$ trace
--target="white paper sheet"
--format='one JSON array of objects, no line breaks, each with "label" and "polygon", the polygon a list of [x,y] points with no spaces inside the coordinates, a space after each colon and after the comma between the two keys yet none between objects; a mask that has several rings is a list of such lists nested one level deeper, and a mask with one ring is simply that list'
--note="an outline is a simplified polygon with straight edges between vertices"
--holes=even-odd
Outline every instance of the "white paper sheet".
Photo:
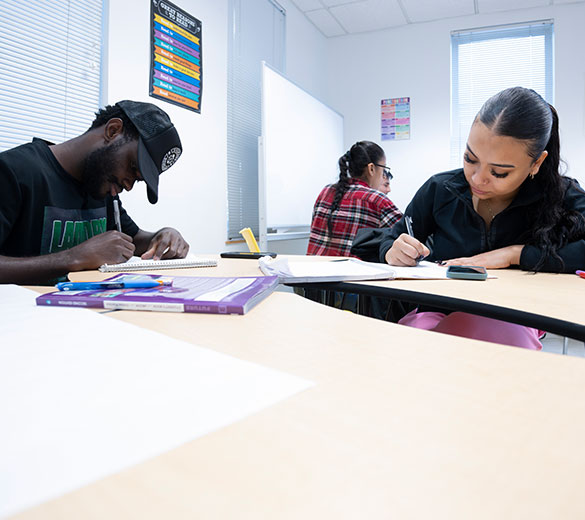
[{"label": "white paper sheet", "polygon": [[34,302],[37,293],[15,286],[0,285],[0,429],[0,517],[4,517],[53,498],[179,446],[243,418],[313,385],[309,381],[170,338],[85,309],[37,307]]},{"label": "white paper sheet", "polygon": [[435,263],[423,260],[415,266],[410,267],[392,266],[391,267],[395,272],[395,279],[447,279],[447,267],[439,265]]}]

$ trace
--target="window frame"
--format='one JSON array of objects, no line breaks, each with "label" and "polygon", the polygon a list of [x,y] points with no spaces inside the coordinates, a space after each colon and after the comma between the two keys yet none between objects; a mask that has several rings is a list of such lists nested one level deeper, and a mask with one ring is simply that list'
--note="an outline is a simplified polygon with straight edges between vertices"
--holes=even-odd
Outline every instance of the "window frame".
[{"label": "window frame", "polygon": [[[228,47],[227,126],[227,222],[226,230],[227,242],[242,240],[239,231],[249,226],[256,237],[260,234],[259,211],[258,164],[258,139],[261,135],[261,64],[263,60],[280,72],[285,74],[286,64],[286,10],[274,0],[246,0],[230,0],[228,21],[229,35]],[[259,13],[268,6],[272,6],[272,27],[262,26],[260,20],[267,12]],[[242,20],[244,5],[247,11],[244,15],[260,22],[257,27],[244,26]],[[258,9],[257,16],[250,16],[254,7]]]},{"label": "window frame", "polygon": [[[463,124],[461,119],[462,105],[460,101],[460,46],[488,41],[539,36],[544,36],[544,60],[543,64],[544,92],[539,92],[548,103],[554,104],[554,20],[547,19],[518,23],[461,30],[451,32],[451,162],[453,166],[460,165],[468,134],[470,125]],[[478,99],[476,110],[472,110],[475,114],[487,99],[501,89],[497,89],[483,99]],[[525,83],[532,83],[537,75],[530,75]],[[531,88],[529,84],[519,85],[510,83],[507,87],[518,86],[524,86]]]},{"label": "window frame", "polygon": [[0,44],[0,112],[4,115],[0,120],[0,152],[30,141],[34,137],[40,137],[52,142],[61,142],[77,136],[88,129],[102,103],[104,87],[105,23],[108,5],[106,0],[66,0],[48,5],[41,0],[31,0],[24,4],[16,0],[3,0],[0,10],[0,28],[5,36]]}]

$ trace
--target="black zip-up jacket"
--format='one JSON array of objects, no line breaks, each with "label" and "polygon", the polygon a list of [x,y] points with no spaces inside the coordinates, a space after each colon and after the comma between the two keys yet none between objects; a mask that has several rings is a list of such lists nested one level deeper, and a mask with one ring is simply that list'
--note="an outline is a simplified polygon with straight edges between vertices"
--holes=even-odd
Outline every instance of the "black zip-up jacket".
[{"label": "black zip-up jacket", "polygon": [[[471,256],[512,245],[522,245],[527,244],[531,220],[543,202],[542,188],[539,184],[537,175],[534,180],[527,179],[522,185],[518,194],[509,206],[495,216],[488,231],[484,220],[473,208],[471,193],[462,168],[432,176],[418,191],[404,213],[412,216],[414,236],[423,243],[432,237],[432,250],[428,260],[438,261]],[[569,244],[557,251],[564,263],[564,267],[553,257],[547,258],[541,270],[551,272],[573,272],[578,269],[585,269],[585,237]],[[378,244],[378,261],[384,262],[386,253],[400,234],[407,232],[403,218],[391,228],[378,230],[377,237],[368,241],[369,252],[373,253],[371,248]],[[564,177],[565,188],[564,203],[565,208],[578,211],[585,216],[585,193],[575,180]],[[533,245],[524,245],[520,259],[520,269],[532,270],[541,257],[541,250]],[[354,241],[357,250],[351,252],[361,257],[374,255],[364,255],[363,244],[358,235]]]}]

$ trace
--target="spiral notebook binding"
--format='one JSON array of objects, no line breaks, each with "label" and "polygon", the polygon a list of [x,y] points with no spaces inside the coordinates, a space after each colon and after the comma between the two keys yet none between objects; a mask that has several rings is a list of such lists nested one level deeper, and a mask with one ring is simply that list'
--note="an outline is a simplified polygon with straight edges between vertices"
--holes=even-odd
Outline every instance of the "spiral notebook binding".
[{"label": "spiral notebook binding", "polygon": [[179,259],[157,260],[159,261],[149,260],[131,261],[118,264],[105,264],[98,268],[100,272],[121,272],[134,271],[149,270],[154,268],[159,269],[174,269],[185,268],[208,267],[216,267],[218,262],[216,260],[196,258]]}]

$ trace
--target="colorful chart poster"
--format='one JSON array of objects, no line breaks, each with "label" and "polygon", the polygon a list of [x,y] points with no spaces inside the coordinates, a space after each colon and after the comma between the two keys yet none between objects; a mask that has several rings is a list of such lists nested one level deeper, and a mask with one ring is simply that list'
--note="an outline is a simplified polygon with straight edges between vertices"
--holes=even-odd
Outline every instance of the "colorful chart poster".
[{"label": "colorful chart poster", "polygon": [[151,68],[149,92],[150,96],[155,97],[196,112],[201,113],[202,77],[202,25],[200,21],[166,0],[151,0]]},{"label": "colorful chart poster", "polygon": [[381,99],[381,140],[406,140],[410,139],[410,97],[403,97],[401,98]]}]

